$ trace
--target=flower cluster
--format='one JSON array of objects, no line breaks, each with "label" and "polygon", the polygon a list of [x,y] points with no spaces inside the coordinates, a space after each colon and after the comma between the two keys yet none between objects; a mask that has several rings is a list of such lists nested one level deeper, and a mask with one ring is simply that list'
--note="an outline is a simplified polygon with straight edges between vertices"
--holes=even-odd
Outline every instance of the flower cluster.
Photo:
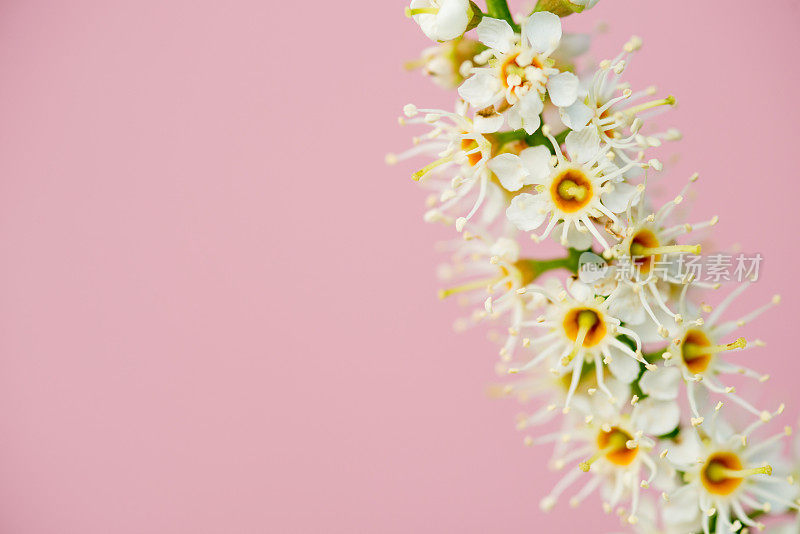
[{"label": "flower cluster", "polygon": [[[532,14],[514,19],[504,0],[487,0],[486,12],[469,0],[413,0],[406,12],[435,43],[409,66],[419,67],[439,85],[458,92],[454,110],[427,109],[408,104],[399,123],[425,128],[407,152],[386,156],[390,165],[417,156],[427,160],[412,176],[431,192],[424,219],[454,227],[459,237],[444,245],[452,260],[441,268],[443,299],[455,295],[474,311],[456,323],[459,330],[489,321],[502,325],[496,370],[509,378],[495,389],[499,395],[515,398],[529,407],[517,422],[527,445],[553,444],[552,468],[565,474],[540,503],[546,511],[556,506],[565,494],[573,507],[595,492],[600,495],[606,512],[616,512],[629,527],[645,533],[734,533],[762,527],[762,515],[783,515],[794,527],[799,504],[798,467],[782,454],[791,426],[770,432],[769,425],[785,408],[757,406],[737,393],[732,381],[737,377],[764,383],[768,376],[738,363],[740,352],[763,346],[759,340],[749,342],[736,331],[779,302],[777,295],[752,313],[730,317],[730,305],[750,284],[740,284],[714,307],[697,300],[722,284],[699,279],[684,267],[686,257],[700,254],[699,233],[717,224],[717,217],[689,223],[675,219],[696,174],[671,201],[653,206],[646,183],[664,169],[651,150],[681,137],[677,129],[658,129],[651,118],[676,104],[673,96],[658,96],[654,86],[635,91],[623,76],[643,42],[630,37],[616,57],[591,64],[584,57],[590,36],[562,33],[562,17],[591,8],[598,0],[540,0]],[[565,255],[544,260],[528,253],[550,237],[565,249]]]}]

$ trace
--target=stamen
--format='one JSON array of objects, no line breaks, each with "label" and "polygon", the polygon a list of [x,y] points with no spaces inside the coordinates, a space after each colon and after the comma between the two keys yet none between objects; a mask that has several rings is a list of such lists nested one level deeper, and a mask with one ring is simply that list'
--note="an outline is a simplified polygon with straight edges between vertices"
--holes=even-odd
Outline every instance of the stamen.
[{"label": "stamen", "polygon": [[630,246],[631,254],[635,256],[648,256],[660,254],[681,253],[686,253],[699,254],[701,251],[701,245],[674,245],[650,247],[646,247],[640,243],[635,242]]},{"label": "stamen", "polygon": [[427,165],[412,175],[412,180],[418,181],[425,175],[432,170],[451,161],[454,157],[454,155],[450,155],[442,158]]},{"label": "stamen", "polygon": [[567,366],[577,354],[581,347],[582,348],[587,335],[591,329],[593,327],[599,322],[599,318],[595,312],[590,310],[584,310],[579,312],[577,317],[578,331],[574,344],[574,350],[567,356],[562,359],[562,365]]},{"label": "stamen", "polygon": [[705,346],[693,343],[684,343],[683,348],[683,353],[685,357],[690,359],[702,356],[714,354],[732,350],[745,348],[747,344],[745,338],[741,337],[733,342],[725,345],[715,345]]},{"label": "stamen", "polygon": [[771,477],[773,470],[769,464],[759,468],[743,469],[729,469],[722,464],[717,462],[712,462],[706,470],[706,475],[713,483],[718,483],[728,479],[742,479],[753,475],[764,474]]},{"label": "stamen", "polygon": [[457,286],[440,290],[438,293],[439,299],[444,299],[452,295],[481,288],[487,288],[489,287],[499,280],[499,278],[491,278],[485,279],[476,280]]},{"label": "stamen", "polygon": [[635,115],[643,111],[664,105],[674,106],[677,102],[676,98],[671,95],[665,98],[643,103],[626,109],[622,112],[629,115]]}]

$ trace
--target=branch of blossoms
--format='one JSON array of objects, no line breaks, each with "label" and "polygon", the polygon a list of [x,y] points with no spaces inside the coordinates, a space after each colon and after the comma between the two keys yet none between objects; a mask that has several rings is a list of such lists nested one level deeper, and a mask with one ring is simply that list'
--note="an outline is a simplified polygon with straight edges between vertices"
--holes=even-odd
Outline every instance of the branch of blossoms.
[{"label": "branch of blossoms", "polygon": [[[703,295],[723,289],[719,281],[702,280],[686,268],[688,258],[699,258],[702,234],[718,224],[716,215],[687,223],[678,209],[698,178],[696,174],[666,203],[654,204],[648,193],[647,181],[664,169],[651,150],[681,137],[677,129],[657,129],[652,119],[677,103],[654,87],[634,88],[624,75],[643,43],[637,36],[626,40],[617,56],[592,64],[584,58],[590,43],[589,35],[563,33],[561,18],[593,7],[598,0],[539,0],[530,15],[515,20],[505,0],[487,0],[485,9],[467,0],[412,0],[406,12],[435,43],[407,66],[421,69],[437,84],[458,93],[452,111],[406,105],[399,124],[423,128],[406,152],[386,156],[389,164],[422,157],[425,163],[411,175],[429,192],[424,220],[453,227],[459,236],[441,246],[451,257],[439,270],[446,284],[439,297],[456,298],[472,311],[455,323],[459,331],[486,323],[500,324],[496,370],[508,379],[494,389],[498,396],[515,398],[527,407],[516,423],[528,447],[551,446],[550,467],[564,475],[541,501],[542,510],[551,510],[564,500],[577,507],[592,494],[599,494],[604,512],[618,514],[626,527],[647,534],[738,533],[764,528],[763,517],[783,516],[785,532],[798,532],[800,464],[784,451],[791,425],[770,430],[785,406],[765,406],[737,393],[732,377],[764,384],[770,376],[741,363],[744,351],[763,350],[764,341],[742,337],[740,329],[780,302],[778,295],[765,299],[764,305],[744,315],[731,315],[731,305],[758,276],[752,273],[714,307],[702,302]],[[536,244],[551,239],[565,248],[562,257],[535,257]]]}]

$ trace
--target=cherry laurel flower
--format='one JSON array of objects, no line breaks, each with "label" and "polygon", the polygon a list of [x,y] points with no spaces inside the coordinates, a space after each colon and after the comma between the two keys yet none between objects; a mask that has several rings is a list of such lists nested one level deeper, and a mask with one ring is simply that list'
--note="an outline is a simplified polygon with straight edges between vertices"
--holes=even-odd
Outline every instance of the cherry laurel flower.
[{"label": "cherry laurel flower", "polygon": [[[604,373],[606,369],[620,381],[629,383],[639,375],[639,363],[651,367],[642,357],[640,340],[633,331],[621,325],[620,321],[609,313],[603,299],[597,298],[590,287],[574,279],[564,290],[555,282],[550,285],[530,288],[528,292],[539,292],[548,298],[549,304],[545,315],[528,322],[521,322],[518,326],[546,330],[542,336],[531,336],[529,346],[538,352],[520,367],[509,368],[509,373],[515,374],[546,363],[553,374],[567,373],[571,376],[563,407],[564,411],[569,411],[570,403],[580,383],[585,365],[594,364],[598,388],[610,398],[615,397],[605,384]],[[617,338],[622,334],[633,340],[635,349]]]},{"label": "cherry laurel flower", "polygon": [[617,167],[607,159],[608,150],[600,143],[599,137],[591,129],[584,132],[570,132],[566,137],[566,157],[562,152],[556,140],[552,138],[555,154],[552,158],[548,149],[541,145],[523,150],[520,155],[502,154],[494,157],[488,164],[505,188],[514,191],[528,189],[537,193],[523,192],[513,198],[506,212],[510,221],[523,231],[537,230],[549,216],[547,227],[537,239],[542,239],[548,236],[558,223],[563,223],[561,241],[565,245],[569,245],[569,231],[573,228],[579,232],[592,234],[605,250],[610,250],[610,245],[597,229],[595,221],[601,218],[607,218],[615,224],[620,224],[616,214],[623,212],[638,193],[637,188],[621,181],[625,167]]},{"label": "cherry laurel flower", "polygon": [[658,459],[654,452],[656,441],[652,436],[666,428],[677,426],[680,412],[675,404],[660,402],[638,403],[630,410],[625,408],[626,402],[609,402],[603,398],[597,398],[591,403],[576,405],[576,416],[581,417],[568,433],[561,432],[539,438],[538,442],[545,442],[551,439],[557,443],[554,465],[558,470],[572,463],[573,465],[540,504],[543,510],[551,510],[562,494],[582,477],[586,477],[585,485],[569,500],[573,508],[599,487],[603,497],[604,506],[607,511],[617,508],[630,524],[636,524],[641,491],[650,487],[658,475]]},{"label": "cherry laurel flower", "polygon": [[[432,206],[425,216],[427,221],[442,221],[455,224],[459,230],[483,207],[489,214],[484,222],[490,222],[503,210],[499,207],[505,202],[502,193],[492,181],[486,166],[493,153],[492,143],[486,135],[499,127],[498,121],[477,116],[468,117],[466,106],[457,104],[455,112],[433,109],[420,109],[410,104],[404,108],[404,117],[400,119],[401,124],[424,124],[430,127],[429,133],[414,139],[414,147],[400,154],[387,154],[387,163],[392,164],[420,155],[428,155],[438,158],[413,174],[414,179],[421,182],[433,181],[431,187],[438,191],[438,197],[431,202]],[[459,210],[455,216],[449,215],[452,210]]]},{"label": "cherry laurel flower", "polygon": [[424,74],[428,76],[439,86],[446,89],[455,89],[465,80],[460,69],[464,63],[471,60],[482,49],[482,45],[477,41],[466,38],[458,38],[453,40],[438,44],[424,49],[418,59],[408,62],[404,65],[408,70],[421,69]]},{"label": "cherry laurel flower", "polygon": [[516,34],[507,21],[483,17],[476,30],[480,41],[488,47],[487,51],[476,56],[474,62],[479,65],[489,65],[474,68],[472,74],[459,88],[459,93],[463,99],[478,109],[494,108],[496,112],[505,114],[509,124],[513,129],[523,128],[529,135],[539,129],[541,122],[540,115],[543,110],[543,99],[546,93],[554,105],[561,107],[572,105],[577,97],[579,79],[572,73],[559,71],[550,57],[558,48],[562,35],[560,18],[548,12],[539,12],[533,14],[522,26],[521,34]]},{"label": "cherry laurel flower", "polygon": [[[608,275],[614,277],[616,285],[609,293],[609,308],[624,321],[633,325],[640,325],[650,318],[663,338],[669,337],[669,327],[673,322],[678,324],[684,319],[669,307],[666,302],[670,289],[670,284],[682,286],[691,281],[697,287],[710,286],[680,274],[680,256],[689,253],[700,254],[701,245],[683,245],[675,243],[676,238],[693,231],[715,225],[718,220],[716,216],[702,223],[669,225],[668,221],[674,208],[682,202],[689,186],[699,178],[695,173],[679,195],[655,212],[648,213],[644,198],[640,197],[636,205],[629,205],[626,212],[627,226],[617,232],[619,240],[610,254],[615,258],[616,269]],[[669,321],[665,322],[663,316],[669,317]]]},{"label": "cherry laurel flower", "polygon": [[500,356],[510,360],[520,341],[520,327],[544,303],[544,297],[536,292],[527,293],[524,289],[530,287],[536,275],[528,261],[520,257],[519,246],[515,240],[503,237],[493,240],[477,228],[465,230],[462,240],[444,244],[444,248],[454,248],[450,263],[440,267],[438,276],[449,285],[438,293],[441,299],[460,295],[462,304],[475,307],[471,318],[458,321],[455,328],[462,330],[473,324],[487,320],[508,319],[509,326],[507,335],[500,351]]},{"label": "cherry laurel flower", "polygon": [[601,62],[585,93],[571,105],[560,109],[561,117],[564,124],[575,131],[580,131],[588,127],[594,129],[605,143],[614,150],[620,159],[628,163],[642,158],[643,151],[648,148],[660,146],[663,140],[674,140],[680,138],[680,134],[675,130],[645,135],[640,133],[644,120],[660,110],[675,105],[676,101],[673,96],[641,102],[641,100],[653,95],[656,90],[653,86],[635,93],[620,79],[633,53],[641,47],[641,39],[634,37],[624,46],[623,53],[612,60]]},{"label": "cherry laurel flower", "polygon": [[770,417],[769,412],[759,410],[735,393],[735,388],[719,382],[719,375],[732,375],[747,376],[764,383],[769,377],[744,366],[729,361],[722,357],[726,354],[743,351],[753,347],[764,346],[761,340],[749,345],[743,337],[730,340],[732,332],[748,323],[779,302],[780,298],[776,295],[770,303],[736,319],[720,322],[721,316],[731,304],[750,284],[745,283],[732,292],[705,319],[698,314],[692,319],[686,310],[685,292],[678,303],[686,320],[670,329],[672,341],[663,354],[666,366],[644,373],[640,385],[644,393],[665,400],[673,400],[677,398],[681,384],[685,383],[688,401],[694,417],[692,423],[698,425],[702,423],[695,389],[700,386],[713,393],[723,395],[753,414],[766,420]]},{"label": "cherry laurel flower", "polygon": [[780,456],[780,443],[789,432],[788,428],[773,436],[751,442],[751,435],[765,423],[760,419],[740,433],[735,433],[731,427],[719,417],[718,408],[707,429],[689,433],[678,446],[664,450],[664,455],[683,475],[685,484],[664,497],[677,505],[671,507],[672,519],[687,521],[701,519],[704,533],[710,533],[710,518],[716,516],[716,533],[732,534],[744,527],[763,529],[763,525],[751,517],[748,510],[761,512],[797,510],[798,486],[784,476],[788,471]]}]

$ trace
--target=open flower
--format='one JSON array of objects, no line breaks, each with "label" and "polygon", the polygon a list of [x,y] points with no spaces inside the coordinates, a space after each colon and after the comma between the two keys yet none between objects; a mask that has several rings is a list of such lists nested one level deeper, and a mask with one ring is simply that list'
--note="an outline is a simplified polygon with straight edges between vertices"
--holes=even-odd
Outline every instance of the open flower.
[{"label": "open flower", "polygon": [[548,94],[553,105],[564,107],[573,104],[577,98],[578,78],[570,72],[560,72],[550,57],[559,45],[562,35],[560,17],[548,12],[538,12],[530,16],[523,25],[521,34],[516,34],[507,21],[484,17],[476,28],[479,40],[489,48],[486,52],[478,55],[474,61],[479,65],[488,65],[475,68],[472,74],[459,88],[459,95],[476,108],[482,109],[494,106],[496,112],[505,113],[510,126],[515,129],[524,128],[530,135],[539,128],[544,96]]},{"label": "open flower", "polygon": [[466,61],[470,61],[478,53],[482,50],[482,45],[477,41],[466,38],[459,38],[439,44],[424,49],[418,59],[407,62],[404,66],[409,70],[419,69],[439,86],[448,89],[455,89],[465,80],[461,72],[461,67]]},{"label": "open flower", "polygon": [[[582,418],[571,431],[552,436],[557,444],[554,464],[558,469],[573,462],[573,466],[539,504],[545,510],[550,510],[565,491],[582,477],[588,477],[587,483],[570,499],[571,506],[576,506],[599,487],[603,496],[605,509],[609,511],[621,505],[619,510],[632,525],[638,522],[638,509],[641,489],[649,487],[659,473],[657,461],[653,454],[656,443],[652,436],[666,426],[678,424],[679,410],[674,404],[657,402],[635,406],[632,410],[625,409],[626,402],[611,403],[601,397],[588,405],[589,410],[580,414]],[[630,503],[630,508],[625,508],[624,503]],[[538,441],[547,441],[546,435]]]},{"label": "open flower", "polygon": [[760,419],[740,433],[736,433],[719,416],[717,409],[710,426],[706,431],[701,430],[697,433],[689,432],[678,446],[666,450],[665,457],[682,473],[686,484],[666,496],[668,501],[681,504],[671,508],[674,520],[688,521],[702,519],[703,531],[708,534],[711,518],[716,516],[716,533],[736,533],[744,526],[763,529],[763,525],[751,517],[750,511],[765,512],[792,509],[797,510],[797,486],[783,477],[788,471],[780,457],[780,442],[788,431],[760,440],[750,439],[751,435],[764,424]]},{"label": "open flower", "polygon": [[765,382],[769,377],[744,366],[729,361],[724,355],[764,345],[759,340],[749,345],[743,337],[733,338],[732,333],[781,301],[776,295],[770,303],[736,319],[720,322],[722,315],[731,304],[749,285],[743,284],[731,293],[706,318],[697,313],[688,313],[684,291],[678,305],[684,320],[670,329],[672,341],[663,354],[666,366],[644,373],[640,385],[646,394],[665,400],[673,400],[677,398],[681,384],[686,384],[686,392],[693,417],[692,423],[699,425],[703,420],[699,413],[696,387],[703,387],[713,393],[723,395],[758,417],[769,419],[769,412],[758,410],[750,403],[736,394],[735,389],[720,382],[719,375],[746,376]]},{"label": "open flower", "polygon": [[[642,357],[640,344],[637,334],[621,325],[619,320],[609,313],[603,299],[597,298],[590,288],[577,280],[572,280],[565,291],[555,280],[549,285],[542,285],[530,288],[527,292],[538,292],[546,296],[550,302],[545,315],[530,321],[521,322],[519,326],[545,330],[544,334],[531,336],[528,345],[538,353],[519,367],[510,368],[509,372],[513,374],[546,364],[554,375],[569,374],[569,385],[562,410],[568,413],[571,401],[581,381],[585,366],[590,364],[595,367],[597,387],[610,398],[615,398],[605,383],[604,374],[606,369],[621,382],[630,384],[640,373],[639,363],[652,368]],[[631,339],[635,348],[618,339],[621,334]]]},{"label": "open flower", "polygon": [[455,225],[460,230],[480,210],[484,210],[484,223],[490,223],[502,210],[507,203],[498,184],[493,183],[486,166],[493,153],[493,144],[487,134],[496,131],[503,121],[497,117],[467,116],[467,105],[460,103],[454,112],[434,109],[419,109],[410,104],[405,107],[401,124],[423,124],[430,127],[429,133],[414,139],[414,147],[401,154],[390,154],[386,156],[387,163],[392,164],[420,155],[437,158],[413,174],[414,179],[436,190],[438,194],[431,203],[431,208],[424,217],[429,221],[442,221]]},{"label": "open flower", "polygon": [[649,213],[643,197],[635,204],[629,205],[626,211],[627,227],[617,231],[619,240],[612,250],[616,268],[608,275],[614,277],[616,285],[610,292],[608,301],[611,310],[627,323],[634,325],[640,325],[650,318],[662,337],[667,338],[672,324],[678,324],[684,319],[669,307],[666,301],[671,289],[670,284],[682,286],[690,282],[697,287],[709,287],[713,285],[696,281],[686,274],[681,273],[681,256],[688,253],[699,254],[701,250],[700,245],[685,245],[676,243],[676,238],[695,230],[715,225],[718,220],[717,216],[702,223],[669,225],[668,221],[674,208],[681,203],[689,187],[698,178],[695,173],[680,194],[653,213]]},{"label": "open flower", "polygon": [[413,0],[405,12],[417,22],[424,33],[431,39],[437,41],[446,41],[454,39],[464,34],[473,15],[469,0]]},{"label": "open flower", "polygon": [[572,130],[579,131],[587,127],[594,129],[605,143],[614,150],[623,161],[628,162],[641,159],[641,154],[632,154],[653,146],[659,146],[663,140],[677,139],[681,135],[675,130],[647,135],[639,133],[645,119],[659,111],[675,105],[676,101],[673,96],[640,102],[655,93],[655,87],[649,87],[645,90],[633,93],[620,79],[630,57],[641,45],[641,40],[635,36],[625,45],[622,53],[612,60],[601,62],[591,81],[587,90],[572,105],[560,109],[561,117],[564,124]]},{"label": "open flower", "polygon": [[523,150],[520,155],[502,154],[495,157],[488,164],[505,188],[511,190],[533,190],[536,194],[524,192],[515,196],[506,212],[510,221],[523,231],[534,231],[550,218],[544,231],[537,239],[542,239],[549,235],[558,223],[562,223],[562,244],[571,245],[568,239],[570,230],[591,234],[606,250],[611,250],[608,242],[599,232],[594,221],[600,218],[606,218],[619,225],[616,214],[623,212],[639,192],[634,186],[620,181],[626,167],[616,167],[608,160],[606,151],[595,132],[588,130],[579,133],[571,132],[566,137],[566,157],[562,153],[557,141],[551,138],[556,155],[552,157],[546,147],[540,145]]},{"label": "open flower", "polygon": [[457,322],[457,328],[461,329],[481,321],[505,319],[507,335],[500,350],[500,357],[509,361],[520,342],[520,331],[523,321],[531,319],[532,314],[544,303],[544,298],[539,292],[526,292],[525,288],[530,287],[536,276],[529,263],[520,257],[519,246],[515,240],[504,237],[493,239],[477,227],[470,227],[464,234],[464,239],[444,244],[445,247],[454,249],[450,262],[439,269],[440,278],[449,284],[439,292],[440,299],[459,296],[463,304],[475,308],[471,318]]}]

